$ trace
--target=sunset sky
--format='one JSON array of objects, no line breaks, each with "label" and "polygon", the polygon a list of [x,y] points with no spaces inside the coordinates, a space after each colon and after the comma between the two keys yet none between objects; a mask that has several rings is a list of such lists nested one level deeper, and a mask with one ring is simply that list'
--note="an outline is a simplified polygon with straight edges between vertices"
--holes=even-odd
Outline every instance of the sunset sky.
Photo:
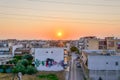
[{"label": "sunset sky", "polygon": [[120,37],[120,0],[0,0],[0,39],[14,39],[12,38],[21,39],[47,39],[51,40],[52,39],[56,40],[61,39],[79,39],[80,37],[87,36],[96,36],[100,37],[111,36]]}]

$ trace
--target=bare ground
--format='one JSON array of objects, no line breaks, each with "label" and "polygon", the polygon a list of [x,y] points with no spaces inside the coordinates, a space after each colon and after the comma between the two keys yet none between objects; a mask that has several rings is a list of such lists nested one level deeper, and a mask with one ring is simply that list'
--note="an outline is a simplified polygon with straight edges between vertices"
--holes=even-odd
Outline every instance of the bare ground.
[{"label": "bare ground", "polygon": [[[65,80],[65,72],[64,71],[54,72],[48,72],[44,71],[46,72],[42,71],[44,72],[38,72],[37,74],[31,75],[24,75],[22,76],[22,80],[47,80],[45,79],[39,79],[37,76],[41,74],[56,74],[59,79],[60,80]],[[0,73],[0,80],[13,80],[13,76],[15,75],[11,74]],[[16,74],[14,80],[18,80],[17,77],[17,76]]]}]

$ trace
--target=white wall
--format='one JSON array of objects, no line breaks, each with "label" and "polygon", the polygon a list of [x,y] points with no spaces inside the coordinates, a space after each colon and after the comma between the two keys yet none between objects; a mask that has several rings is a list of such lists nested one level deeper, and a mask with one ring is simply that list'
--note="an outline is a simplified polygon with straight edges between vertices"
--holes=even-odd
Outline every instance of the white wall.
[{"label": "white wall", "polygon": [[[93,70],[120,70],[120,56],[102,56],[98,55],[96,56],[88,56],[88,69]],[[118,65],[116,65],[116,62],[118,62]]]},{"label": "white wall", "polygon": [[35,48],[31,48],[30,54],[32,54],[32,56],[35,52]]},{"label": "white wall", "polygon": [[67,51],[70,51],[70,43],[67,43],[66,45],[67,47]]},{"label": "white wall", "polygon": [[[12,60],[12,54],[10,58],[10,56],[1,56],[0,59],[1,57],[0,61],[0,65],[5,65],[8,61]],[[8,59],[8,57],[9,57],[9,58]]]},{"label": "white wall", "polygon": [[0,58],[11,58],[13,56],[10,54],[6,55],[8,54],[4,55],[0,55]]},{"label": "white wall", "polygon": [[9,51],[9,48],[7,47],[2,47],[1,49],[0,47],[0,51]]},{"label": "white wall", "polygon": [[87,60],[87,56],[82,52],[81,58],[84,64],[85,64]]},{"label": "white wall", "polygon": [[99,80],[100,76],[102,79],[103,80],[120,80],[120,74],[119,76],[120,72],[120,71],[115,71],[111,70],[107,71],[109,70],[105,71],[99,71],[93,70],[95,71],[90,70],[89,73],[90,80]]},{"label": "white wall", "polygon": [[[37,67],[36,65],[37,69],[37,70],[42,71],[58,71],[63,70],[63,67],[59,64],[63,59],[64,61],[64,49],[62,48],[35,48],[35,62],[36,60],[36,59],[40,61],[40,64],[42,60],[43,61],[45,65],[44,66],[41,64]],[[46,59],[48,58],[53,59],[56,63],[57,61],[57,64],[50,67],[47,67],[46,64]],[[52,54],[52,52],[53,52],[53,53]]]},{"label": "white wall", "polygon": [[14,57],[15,51],[17,48],[22,48],[24,46],[21,44],[19,45],[14,45],[12,48],[12,54]]}]

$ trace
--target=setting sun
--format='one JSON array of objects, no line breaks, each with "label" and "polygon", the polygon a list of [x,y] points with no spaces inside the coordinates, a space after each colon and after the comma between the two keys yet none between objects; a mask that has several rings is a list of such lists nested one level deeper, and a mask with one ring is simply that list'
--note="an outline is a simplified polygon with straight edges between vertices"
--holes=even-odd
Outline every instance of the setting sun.
[{"label": "setting sun", "polygon": [[57,35],[59,37],[63,36],[62,35],[62,32],[58,32]]}]

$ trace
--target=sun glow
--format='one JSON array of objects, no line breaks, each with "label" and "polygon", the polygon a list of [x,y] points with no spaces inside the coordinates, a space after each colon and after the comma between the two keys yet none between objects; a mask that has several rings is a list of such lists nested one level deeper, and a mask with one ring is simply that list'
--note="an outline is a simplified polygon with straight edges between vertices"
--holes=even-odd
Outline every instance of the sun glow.
[{"label": "sun glow", "polygon": [[57,35],[59,37],[61,37],[63,35],[62,32],[58,32]]}]

